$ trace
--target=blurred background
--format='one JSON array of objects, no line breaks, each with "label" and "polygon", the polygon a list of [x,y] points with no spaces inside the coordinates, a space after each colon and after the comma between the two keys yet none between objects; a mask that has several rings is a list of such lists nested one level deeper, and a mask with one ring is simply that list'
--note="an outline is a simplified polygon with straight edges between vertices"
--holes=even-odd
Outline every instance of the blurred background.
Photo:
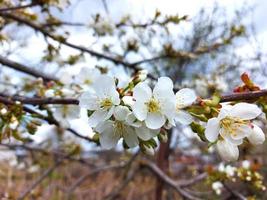
[{"label": "blurred background", "polygon": [[[252,80],[263,89],[267,87],[267,66],[266,60],[267,40],[266,36],[267,26],[267,2],[263,0],[244,1],[240,0],[236,1],[190,0],[185,1],[173,0],[48,0],[0,0],[0,97],[12,96],[49,97],[51,90],[56,97],[79,97],[79,88],[74,83],[66,84],[76,76],[83,67],[97,68],[103,73],[112,74],[120,80],[119,84],[123,87],[138,70],[143,69],[149,70],[151,84],[160,76],[169,76],[173,81],[176,88],[188,87],[194,89],[201,98],[211,97],[215,93],[228,94],[241,84],[240,75],[246,71]],[[178,125],[168,133],[169,140],[163,144],[157,139],[158,148],[154,156],[147,156],[139,152],[139,148],[124,150],[121,141],[115,149],[107,151],[102,149],[94,140],[94,133],[87,123],[87,111],[77,112],[79,119],[69,118],[63,114],[60,106],[41,105],[28,108],[58,120],[58,125],[44,118],[36,121],[33,115],[25,116],[15,133],[4,128],[4,117],[1,118],[0,185],[0,199],[188,199],[192,196],[201,199],[241,199],[245,196],[249,199],[266,199],[265,187],[266,167],[266,144],[259,147],[252,147],[247,143],[242,146],[238,163],[222,163],[213,147],[209,148],[189,127]],[[156,178],[159,168],[176,181],[180,181],[183,189],[189,196],[182,196],[178,189]],[[23,112],[16,107],[7,109],[17,117]],[[261,119],[265,119],[264,115],[256,122],[266,130],[266,126]],[[39,73],[48,75],[47,81],[39,79]],[[135,163],[136,159],[142,159],[141,165]],[[2,101],[0,108],[6,107]]]}]

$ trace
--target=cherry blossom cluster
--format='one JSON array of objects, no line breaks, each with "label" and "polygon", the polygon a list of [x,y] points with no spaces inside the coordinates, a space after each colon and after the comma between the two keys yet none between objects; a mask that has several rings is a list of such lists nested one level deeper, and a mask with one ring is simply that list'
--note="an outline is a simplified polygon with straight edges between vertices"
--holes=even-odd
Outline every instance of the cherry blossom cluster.
[{"label": "cherry blossom cluster", "polygon": [[[59,77],[64,88],[58,89],[60,91],[65,91],[62,95],[66,97],[79,94],[79,107],[88,111],[88,122],[96,134],[97,139],[103,148],[110,149],[116,146],[118,141],[122,139],[125,148],[132,148],[138,146],[145,152],[152,155],[157,145],[155,139],[157,136],[159,140],[166,140],[167,137],[166,130],[174,127],[178,123],[191,126],[192,130],[198,134],[202,140],[209,142],[212,147],[214,144],[222,159],[226,161],[234,161],[238,159],[239,155],[239,151],[238,146],[247,141],[254,145],[262,144],[265,140],[265,135],[261,128],[252,121],[257,118],[262,114],[262,110],[255,104],[241,102],[235,104],[231,103],[210,103],[211,100],[202,100],[192,89],[184,88],[175,93],[173,83],[171,79],[167,77],[160,77],[155,83],[153,88],[147,78],[147,71],[139,71],[134,77],[128,80],[123,85],[121,80],[109,74],[104,74],[95,68],[82,68],[79,74],[73,76],[65,72],[61,72]],[[58,120],[64,122],[63,118],[76,119],[77,115],[78,106],[72,105],[67,106],[61,106],[56,109],[55,116]],[[46,96],[55,96],[55,90],[47,90]],[[73,91],[73,87],[79,88],[77,93],[71,93],[66,91]],[[66,109],[73,106],[73,109]]]},{"label": "cherry blossom cluster", "polygon": [[81,95],[79,99],[79,103],[80,107],[88,109],[90,111],[89,124],[99,135],[99,140],[102,147],[109,149],[114,147],[122,137],[126,146],[130,148],[134,147],[138,145],[148,153],[152,151],[152,153],[155,146],[151,139],[159,134],[162,128],[169,128],[175,125],[176,121],[185,124],[189,124],[193,121],[193,117],[182,108],[184,108],[191,105],[197,97],[193,90],[186,88],[179,91],[175,94],[173,90],[173,84],[170,78],[166,77],[160,77],[152,90],[148,83],[144,81],[145,74],[140,73],[124,88],[117,88],[116,83],[114,78],[110,76],[102,74],[97,77],[92,84],[92,87]]}]

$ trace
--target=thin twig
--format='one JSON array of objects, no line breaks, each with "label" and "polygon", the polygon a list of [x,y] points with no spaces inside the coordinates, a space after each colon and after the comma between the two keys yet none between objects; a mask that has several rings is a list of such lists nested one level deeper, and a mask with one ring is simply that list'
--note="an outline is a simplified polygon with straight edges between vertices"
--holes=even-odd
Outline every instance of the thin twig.
[{"label": "thin twig", "polygon": [[28,196],[32,191],[33,190],[47,177],[62,163],[64,159],[59,159],[61,160],[56,161],[54,165],[47,169],[33,184],[26,190],[21,194],[17,200],[22,200]]},{"label": "thin twig", "polygon": [[190,200],[199,200],[201,199],[192,195],[187,191],[183,189],[182,189],[181,185],[180,185],[175,181],[165,174],[161,169],[157,167],[157,165],[152,162],[147,160],[143,160],[141,163],[141,165],[149,169],[159,178],[166,184],[173,188],[174,189],[183,197]]},{"label": "thin twig", "polygon": [[0,12],[4,12],[16,10],[23,9],[36,6],[40,4],[37,2],[33,2],[25,5],[19,5],[14,7],[0,8]]},{"label": "thin twig", "polygon": [[46,81],[53,81],[57,80],[56,78],[50,75],[45,74],[30,67],[28,67],[24,65],[17,62],[15,62],[4,57],[0,55],[0,62],[1,64],[9,67],[16,70],[30,75],[37,78],[42,78]]}]

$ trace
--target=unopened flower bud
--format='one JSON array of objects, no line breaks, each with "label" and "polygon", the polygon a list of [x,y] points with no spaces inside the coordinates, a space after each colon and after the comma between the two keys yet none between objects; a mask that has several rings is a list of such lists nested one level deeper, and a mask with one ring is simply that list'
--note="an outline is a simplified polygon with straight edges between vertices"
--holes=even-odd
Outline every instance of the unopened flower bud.
[{"label": "unopened flower bud", "polygon": [[166,131],[167,130],[162,130],[158,136],[159,141],[164,142],[162,143],[166,143],[168,140],[168,135]]},{"label": "unopened flower bud", "polygon": [[143,148],[142,149],[145,154],[150,156],[154,156],[155,152],[152,146],[148,145],[143,145]]},{"label": "unopened flower bud", "polygon": [[140,72],[139,70],[138,76],[140,81],[144,81],[147,77],[148,71],[146,70],[141,70]]}]

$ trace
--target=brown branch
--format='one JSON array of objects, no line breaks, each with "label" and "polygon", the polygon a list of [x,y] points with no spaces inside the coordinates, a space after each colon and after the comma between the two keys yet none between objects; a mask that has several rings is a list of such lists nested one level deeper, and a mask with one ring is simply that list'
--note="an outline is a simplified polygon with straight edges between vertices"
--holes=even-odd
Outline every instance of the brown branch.
[{"label": "brown branch", "polygon": [[32,68],[28,67],[17,62],[12,61],[0,55],[0,62],[1,64],[9,67],[16,70],[30,75],[37,78],[42,78],[46,81],[55,81],[56,79],[55,77],[48,75],[45,74]]},{"label": "brown branch", "polygon": [[68,198],[68,199],[72,199],[70,197],[71,195],[79,185],[80,185],[88,178],[93,175],[95,175],[99,173],[107,170],[116,169],[124,167],[124,165],[118,164],[116,165],[105,165],[101,167],[94,169],[86,174],[82,176],[69,188],[67,192]]},{"label": "brown branch", "polygon": [[240,193],[231,189],[228,185],[225,184],[227,183],[223,183],[224,188],[233,196],[231,197],[235,197],[236,199],[243,200],[247,200],[247,198]]},{"label": "brown branch", "polygon": [[136,175],[137,169],[133,170],[131,170],[127,175],[127,177],[123,180],[121,184],[114,189],[116,190],[114,190],[103,199],[107,200],[112,200],[117,199],[117,198],[122,190],[133,180],[135,175]]},{"label": "brown branch", "polygon": [[0,8],[0,12],[4,12],[16,10],[23,9],[36,6],[40,4],[41,3],[35,2],[30,3],[25,5],[19,5],[14,7]]},{"label": "brown branch", "polygon": [[150,170],[159,178],[167,185],[174,189],[175,190],[183,197],[190,200],[199,200],[201,199],[192,195],[187,191],[183,189],[182,189],[181,185],[180,185],[175,181],[165,174],[161,169],[157,167],[157,165],[152,162],[147,160],[143,160],[141,163],[141,165],[149,169]]},{"label": "brown branch", "polygon": [[86,179],[92,175],[96,174],[102,171],[113,169],[118,169],[126,167],[131,165],[137,157],[139,154],[139,152],[137,152],[126,162],[114,165],[104,166],[100,167],[89,172],[83,176],[78,179],[68,190],[68,197],[70,197],[71,193],[73,193],[76,188],[83,183]]},{"label": "brown branch", "polygon": [[267,89],[263,89],[259,91],[249,92],[239,93],[235,93],[227,95],[221,96],[221,98],[220,102],[228,102],[232,101],[247,100],[255,100],[261,97],[267,96]]},{"label": "brown branch", "polygon": [[7,13],[0,13],[0,16],[11,19],[20,23],[24,24],[41,33],[46,37],[48,37],[60,43],[72,48],[79,50],[83,52],[89,53],[89,54],[98,58],[102,58],[111,61],[116,64],[122,64],[122,65],[130,67],[130,64],[119,59],[108,56],[98,52],[92,50],[82,46],[76,45],[66,41],[65,39],[59,36],[54,35],[50,32],[46,30],[41,26],[28,20],[17,16],[13,14]]},{"label": "brown branch", "polygon": [[[23,106],[24,111],[34,115],[38,118],[42,119],[49,123],[50,124],[52,124],[60,128],[60,124],[58,121],[53,118],[46,116],[30,108],[25,106]],[[9,97],[0,93],[0,102],[5,104],[8,105],[12,105],[14,104],[16,100],[11,100],[13,99]],[[94,141],[88,137],[81,135],[73,129],[71,128],[69,128],[65,129],[74,135],[82,139],[86,140],[90,142]]]},{"label": "brown branch", "polygon": [[[78,105],[79,103],[78,99],[74,98],[41,98],[35,97],[15,96],[10,96],[3,94],[0,93],[0,102],[5,104],[9,104],[13,101],[18,101],[22,103],[22,104],[37,105],[55,104],[68,105]],[[220,102],[227,102],[245,100],[256,100],[261,97],[266,97],[267,95],[267,89],[262,89],[264,90],[250,92],[238,93],[234,93],[227,95],[225,95],[221,96],[221,98]]]}]

